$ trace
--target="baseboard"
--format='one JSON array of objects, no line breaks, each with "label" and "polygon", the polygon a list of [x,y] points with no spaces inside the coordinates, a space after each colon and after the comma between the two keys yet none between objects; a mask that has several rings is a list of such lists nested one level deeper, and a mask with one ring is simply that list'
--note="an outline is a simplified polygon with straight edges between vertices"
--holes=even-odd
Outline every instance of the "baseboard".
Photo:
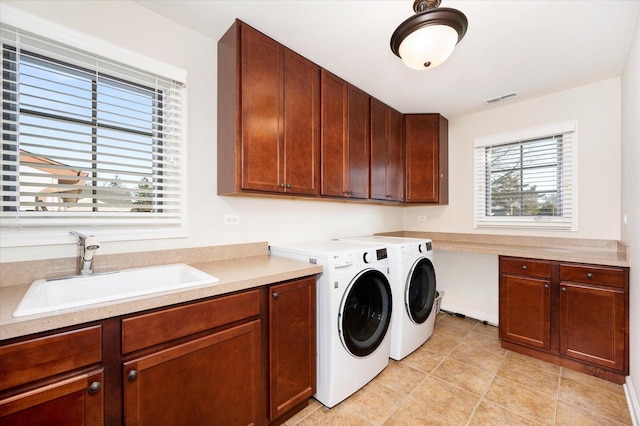
[{"label": "baseboard", "polygon": [[493,315],[483,312],[477,311],[470,309],[449,304],[446,304],[446,293],[442,300],[441,309],[442,310],[454,313],[462,314],[468,317],[482,321],[486,321],[488,323],[492,325],[497,326],[499,321],[497,315]]},{"label": "baseboard", "polygon": [[638,426],[640,418],[640,405],[637,398],[630,376],[627,376],[625,383],[623,386],[632,422],[634,426]]}]

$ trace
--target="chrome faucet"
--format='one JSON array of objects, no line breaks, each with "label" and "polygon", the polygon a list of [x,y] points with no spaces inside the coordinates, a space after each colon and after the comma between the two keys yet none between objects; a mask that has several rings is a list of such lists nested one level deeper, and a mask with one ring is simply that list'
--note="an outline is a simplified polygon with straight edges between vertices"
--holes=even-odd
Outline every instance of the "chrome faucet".
[{"label": "chrome faucet", "polygon": [[75,231],[70,231],[70,235],[76,236],[78,239],[78,248],[77,271],[77,275],[88,275],[93,274],[93,263],[94,253],[100,246],[100,241],[94,235],[87,236]]}]

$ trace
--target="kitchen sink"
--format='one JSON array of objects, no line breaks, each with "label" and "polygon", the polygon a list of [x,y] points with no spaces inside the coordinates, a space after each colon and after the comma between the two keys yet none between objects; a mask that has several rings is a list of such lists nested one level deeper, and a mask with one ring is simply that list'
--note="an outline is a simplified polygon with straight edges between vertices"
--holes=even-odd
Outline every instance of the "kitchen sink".
[{"label": "kitchen sink", "polygon": [[159,293],[218,282],[217,278],[185,264],[172,264],[152,267],[130,269],[111,273],[72,277],[48,281],[44,279],[37,280],[32,283],[13,314],[14,317],[18,317],[49,312],[58,310]]}]

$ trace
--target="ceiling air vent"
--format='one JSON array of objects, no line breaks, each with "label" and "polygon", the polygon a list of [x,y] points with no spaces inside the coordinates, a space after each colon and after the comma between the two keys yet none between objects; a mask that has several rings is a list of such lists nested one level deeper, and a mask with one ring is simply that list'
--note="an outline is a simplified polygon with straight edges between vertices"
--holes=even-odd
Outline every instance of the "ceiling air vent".
[{"label": "ceiling air vent", "polygon": [[487,105],[495,103],[501,101],[514,98],[518,96],[517,92],[513,92],[501,96],[490,99],[484,101]]}]

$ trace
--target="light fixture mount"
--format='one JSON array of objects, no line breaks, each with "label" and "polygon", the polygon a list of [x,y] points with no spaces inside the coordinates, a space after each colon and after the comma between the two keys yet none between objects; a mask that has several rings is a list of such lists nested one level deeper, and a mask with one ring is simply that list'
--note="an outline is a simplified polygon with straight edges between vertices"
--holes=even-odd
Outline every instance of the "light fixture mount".
[{"label": "light fixture mount", "polygon": [[466,16],[460,11],[450,8],[439,8],[442,0],[415,0],[413,6],[415,14],[399,25],[392,35],[390,44],[392,52],[403,60],[407,66],[417,70],[431,68],[440,64],[450,56],[455,46],[466,34],[468,23]]}]

